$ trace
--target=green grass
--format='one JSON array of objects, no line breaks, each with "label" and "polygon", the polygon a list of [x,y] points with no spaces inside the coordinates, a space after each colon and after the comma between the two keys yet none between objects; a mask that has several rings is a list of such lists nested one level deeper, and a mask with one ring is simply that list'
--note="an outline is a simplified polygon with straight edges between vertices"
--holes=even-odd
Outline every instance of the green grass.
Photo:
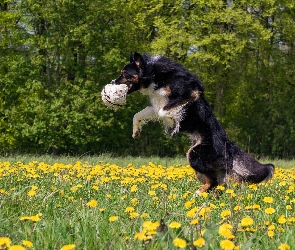
[{"label": "green grass", "polygon": [[[254,185],[230,183],[217,198],[210,193],[195,198],[193,193],[202,184],[195,179],[192,169],[188,167],[185,157],[167,158],[150,157],[152,158],[129,157],[113,158],[108,154],[95,157],[61,157],[24,155],[13,157],[0,157],[0,250],[1,248],[1,237],[7,237],[12,241],[11,245],[20,245],[24,239],[33,243],[32,249],[59,249],[69,244],[74,244],[76,249],[180,249],[175,239],[179,238],[186,241],[186,249],[194,249],[193,243],[201,237],[206,241],[202,249],[221,249],[220,243],[227,238],[239,249],[278,249],[286,243],[292,248],[295,244],[295,198],[294,171],[295,161],[285,161],[279,160],[271,161],[277,168],[275,176],[271,182]],[[144,221],[161,222],[156,231],[144,226]],[[253,218],[253,224],[248,226],[241,225],[242,218]],[[219,229],[224,224],[231,224],[230,232],[221,233]],[[41,212],[40,221],[33,222],[30,216],[34,216]],[[169,228],[170,223],[175,221],[182,225],[178,228]],[[274,214],[267,214],[264,210],[270,207],[275,209]],[[265,196],[273,198],[272,204],[264,201]],[[89,206],[92,199],[98,204],[93,207]],[[117,216],[118,220],[110,221],[111,216]],[[191,224],[193,219],[198,219],[198,224]],[[273,231],[273,237],[268,236],[268,231]],[[22,220],[25,216],[29,216],[26,220]],[[271,162],[265,159],[261,162]]]}]

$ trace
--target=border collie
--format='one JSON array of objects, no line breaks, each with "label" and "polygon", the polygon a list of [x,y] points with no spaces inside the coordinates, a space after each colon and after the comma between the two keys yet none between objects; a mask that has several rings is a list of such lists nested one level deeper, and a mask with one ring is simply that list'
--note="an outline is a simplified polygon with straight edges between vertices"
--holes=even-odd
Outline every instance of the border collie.
[{"label": "border collie", "polygon": [[150,105],[134,115],[133,122],[133,138],[139,136],[143,124],[150,120],[157,119],[162,121],[165,127],[166,132],[173,135],[179,132],[184,132],[188,134],[193,144],[187,153],[187,158],[190,165],[195,171],[198,178],[204,184],[196,191],[196,195],[213,189],[218,185],[225,183],[232,178],[238,181],[243,182],[257,183],[271,179],[274,173],[274,166],[271,164],[260,164],[259,162],[239,148],[235,143],[229,140],[225,131],[217,120],[210,105],[205,98],[203,84],[197,76],[189,71],[183,66],[162,56],[154,56],[146,54],[134,53],[130,52],[130,61],[121,71],[121,75],[110,83],[117,84],[128,84],[128,95],[135,91],[139,91],[150,98]]}]

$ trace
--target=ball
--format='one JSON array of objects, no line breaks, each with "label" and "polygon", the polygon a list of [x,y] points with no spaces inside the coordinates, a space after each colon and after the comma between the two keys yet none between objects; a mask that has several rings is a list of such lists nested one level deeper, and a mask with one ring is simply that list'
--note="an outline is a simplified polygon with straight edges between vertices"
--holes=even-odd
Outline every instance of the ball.
[{"label": "ball", "polygon": [[122,106],[126,104],[126,99],[128,90],[128,86],[125,84],[106,84],[101,93],[102,99],[102,100],[108,108],[115,110]]}]

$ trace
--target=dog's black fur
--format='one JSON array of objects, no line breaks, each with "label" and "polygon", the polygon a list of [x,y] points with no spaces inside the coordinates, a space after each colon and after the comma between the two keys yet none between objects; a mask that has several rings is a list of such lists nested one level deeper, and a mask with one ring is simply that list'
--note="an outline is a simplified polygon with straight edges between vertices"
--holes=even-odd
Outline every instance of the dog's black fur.
[{"label": "dog's black fur", "polygon": [[160,56],[152,56],[147,54],[131,53],[130,54],[130,62],[122,69],[121,74],[118,78],[112,81],[113,84],[120,84],[125,83],[129,86],[128,94],[138,90],[144,94],[149,96],[151,101],[151,106],[149,106],[135,115],[133,121],[133,137],[137,137],[140,132],[142,124],[147,120],[156,119],[162,120],[170,134],[174,134],[180,132],[188,133],[192,140],[192,145],[187,154],[187,158],[192,168],[195,170],[198,177],[204,184],[197,192],[198,194],[205,191],[210,190],[220,184],[224,183],[231,177],[239,181],[257,183],[272,178],[274,171],[274,166],[271,164],[261,164],[252,157],[243,151],[233,142],[229,140],[225,131],[219,123],[214,115],[211,107],[204,96],[204,91],[202,83],[198,77],[189,71],[183,66],[164,57]]}]

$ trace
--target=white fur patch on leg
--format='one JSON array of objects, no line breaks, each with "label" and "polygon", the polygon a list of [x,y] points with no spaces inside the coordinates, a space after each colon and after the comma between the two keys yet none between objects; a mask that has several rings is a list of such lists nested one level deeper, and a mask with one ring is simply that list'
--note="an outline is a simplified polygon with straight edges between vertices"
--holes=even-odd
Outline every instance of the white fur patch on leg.
[{"label": "white fur patch on leg", "polygon": [[139,136],[141,129],[142,125],[148,121],[151,120],[156,119],[156,114],[152,106],[149,106],[147,107],[141,111],[135,114],[133,118],[133,133],[132,137],[134,138],[138,136]]}]

